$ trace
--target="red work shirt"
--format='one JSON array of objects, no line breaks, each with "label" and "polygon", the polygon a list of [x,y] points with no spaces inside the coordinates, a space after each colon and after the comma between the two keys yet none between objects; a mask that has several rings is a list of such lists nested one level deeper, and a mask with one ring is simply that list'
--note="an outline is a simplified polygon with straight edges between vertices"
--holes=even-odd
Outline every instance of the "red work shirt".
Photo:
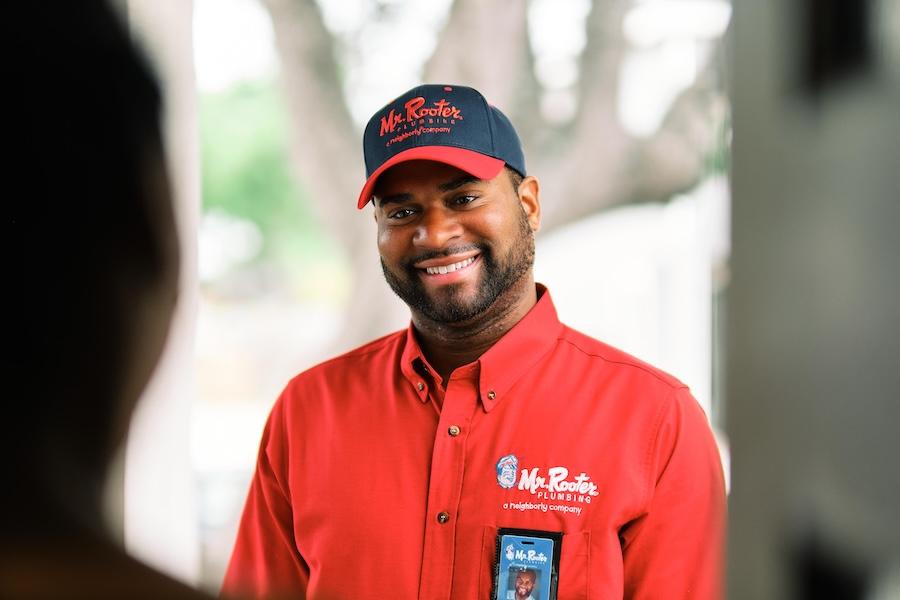
[{"label": "red work shirt", "polygon": [[444,389],[419,348],[412,328],[379,339],[294,377],[275,404],[264,431],[256,469],[223,588],[224,594],[330,599],[485,599],[490,597],[498,528],[510,527],[562,533],[558,599],[717,599],[725,501],[721,462],[706,418],[685,384],[620,351],[568,328],[559,321],[549,294],[539,286],[540,299],[525,317],[477,361],[454,370]]}]

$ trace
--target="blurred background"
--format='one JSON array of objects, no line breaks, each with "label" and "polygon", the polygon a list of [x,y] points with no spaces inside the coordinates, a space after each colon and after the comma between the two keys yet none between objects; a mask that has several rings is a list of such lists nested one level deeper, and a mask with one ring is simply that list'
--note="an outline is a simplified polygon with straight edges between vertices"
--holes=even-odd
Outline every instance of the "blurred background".
[{"label": "blurred background", "polygon": [[165,571],[215,592],[227,562],[267,412],[289,378],[319,360],[406,325],[407,311],[381,280],[370,210],[356,211],[354,201],[363,180],[360,133],[367,117],[397,94],[422,81],[473,85],[511,117],[523,139],[529,171],[543,181],[544,226],[538,238],[536,275],[552,292],[563,321],[671,372],[690,385],[716,430],[727,474],[733,457],[729,591],[732,598],[899,598],[900,524],[894,509],[900,486],[896,440],[900,305],[896,273],[900,139],[900,11],[895,0],[762,0],[733,7],[724,0],[152,0],[118,0],[162,75],[168,96],[168,136],[185,256],[182,302],[167,354],[137,414],[121,469],[124,493],[110,493],[110,520],[120,525],[127,548]]},{"label": "blurred background", "polygon": [[728,279],[729,196],[726,178],[730,122],[724,75],[724,39],[732,9],[725,0],[434,0],[197,0],[120,2],[166,84],[169,106],[169,141],[187,251],[181,308],[168,353],[135,419],[124,461],[123,533],[128,549],[166,571],[216,592],[224,574],[268,410],[289,378],[322,359],[407,325],[409,312],[382,281],[370,209],[356,211],[354,200],[364,179],[360,133],[369,116],[396,95],[423,81],[472,85],[512,118],[524,142],[528,170],[542,181],[544,222],[538,238],[536,278],[550,287],[563,321],[671,372],[690,385],[718,431],[723,421],[721,363],[722,291]]}]

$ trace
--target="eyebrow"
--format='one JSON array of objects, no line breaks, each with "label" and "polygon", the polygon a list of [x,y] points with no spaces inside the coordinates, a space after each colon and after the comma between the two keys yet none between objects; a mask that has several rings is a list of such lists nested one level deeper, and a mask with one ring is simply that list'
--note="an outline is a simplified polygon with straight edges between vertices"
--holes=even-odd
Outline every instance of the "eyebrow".
[{"label": "eyebrow", "polygon": [[376,203],[378,207],[382,207],[388,204],[393,203],[400,203],[409,201],[412,197],[412,195],[408,193],[401,193],[392,195],[381,197],[376,196]]},{"label": "eyebrow", "polygon": [[443,184],[438,185],[438,189],[441,191],[451,191],[470,183],[483,181],[479,178],[469,174],[462,176]]},{"label": "eyebrow", "polygon": [[[472,175],[467,174],[442,184],[438,184],[438,189],[443,192],[451,191],[468,184],[483,181],[479,178]],[[388,204],[406,202],[412,200],[412,195],[408,193],[399,193],[381,197],[376,196],[377,206],[382,207]]]}]

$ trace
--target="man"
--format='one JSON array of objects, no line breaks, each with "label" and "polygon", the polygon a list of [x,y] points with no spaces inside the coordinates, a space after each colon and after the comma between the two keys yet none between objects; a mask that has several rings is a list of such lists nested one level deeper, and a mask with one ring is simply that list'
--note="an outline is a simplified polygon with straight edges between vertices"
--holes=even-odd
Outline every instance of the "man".
[{"label": "man", "polygon": [[[559,323],[548,291],[533,280],[534,234],[540,226],[540,185],[527,171],[519,140],[509,120],[474,90],[459,86],[423,85],[396,98],[372,117],[363,135],[367,177],[357,206],[373,202],[379,252],[386,280],[411,309],[411,326],[320,365],[292,379],[274,407],[263,434],[258,462],[225,583],[225,592],[262,597],[277,593],[313,598],[379,598],[378,590],[392,589],[391,598],[488,598],[491,594],[499,536],[514,529],[561,551],[528,557],[559,573],[559,598],[716,598],[724,503],[723,479],[716,448],[704,414],[681,382],[638,360]],[[348,564],[360,577],[346,578]]]},{"label": "man", "polygon": [[531,594],[536,582],[536,572],[532,570],[527,569],[516,572],[515,587],[515,600],[535,600]]}]

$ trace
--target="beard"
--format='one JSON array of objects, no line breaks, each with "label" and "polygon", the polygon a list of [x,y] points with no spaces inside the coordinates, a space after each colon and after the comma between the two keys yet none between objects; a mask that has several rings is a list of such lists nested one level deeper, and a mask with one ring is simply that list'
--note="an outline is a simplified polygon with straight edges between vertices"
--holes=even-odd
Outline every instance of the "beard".
[{"label": "beard", "polygon": [[[468,321],[484,313],[506,292],[530,270],[533,264],[535,249],[533,233],[523,212],[520,216],[516,239],[505,256],[499,257],[491,245],[484,242],[452,247],[445,250],[424,253],[404,262],[401,266],[399,274],[390,270],[382,258],[381,263],[385,279],[391,288],[412,310],[420,313],[433,321],[447,324]],[[468,298],[461,284],[448,284],[434,297],[428,294],[422,281],[418,269],[413,266],[416,262],[465,252],[478,249],[482,266],[482,276],[474,297]]]}]

